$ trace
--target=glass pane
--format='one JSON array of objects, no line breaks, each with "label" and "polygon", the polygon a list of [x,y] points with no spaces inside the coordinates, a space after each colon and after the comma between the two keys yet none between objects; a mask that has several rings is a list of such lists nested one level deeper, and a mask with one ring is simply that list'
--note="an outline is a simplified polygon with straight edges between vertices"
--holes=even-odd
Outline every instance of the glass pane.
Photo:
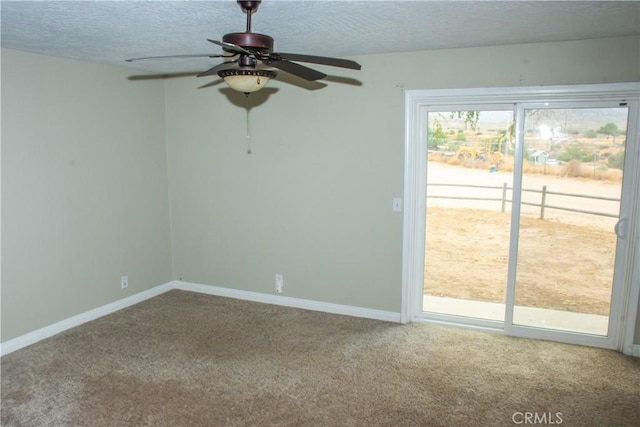
[{"label": "glass pane", "polygon": [[514,324],[607,336],[617,238],[613,230],[619,215],[628,108],[564,109],[533,109],[525,111],[523,183],[518,250],[514,313]]},{"label": "glass pane", "polygon": [[427,173],[427,206],[425,256],[425,271],[423,311],[427,312],[503,321],[505,312],[505,297],[508,261],[513,160],[513,111],[444,111],[429,113],[427,140],[429,150]]}]

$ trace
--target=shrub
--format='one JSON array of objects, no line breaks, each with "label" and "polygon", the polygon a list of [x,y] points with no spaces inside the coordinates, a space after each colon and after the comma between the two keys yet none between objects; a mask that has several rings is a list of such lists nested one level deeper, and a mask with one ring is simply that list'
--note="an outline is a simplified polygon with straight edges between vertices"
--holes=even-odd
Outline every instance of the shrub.
[{"label": "shrub", "polygon": [[593,160],[593,153],[586,150],[578,145],[571,145],[566,147],[564,151],[558,154],[557,158],[562,161],[566,162],[570,162],[574,160],[577,160],[581,162],[588,162]]},{"label": "shrub", "polygon": [[608,157],[607,160],[609,167],[618,169],[622,170],[624,167],[624,151],[620,151],[618,152],[613,154]]},{"label": "shrub", "polygon": [[581,175],[581,162],[577,160],[572,160],[562,167],[562,175],[566,177],[580,177]]}]

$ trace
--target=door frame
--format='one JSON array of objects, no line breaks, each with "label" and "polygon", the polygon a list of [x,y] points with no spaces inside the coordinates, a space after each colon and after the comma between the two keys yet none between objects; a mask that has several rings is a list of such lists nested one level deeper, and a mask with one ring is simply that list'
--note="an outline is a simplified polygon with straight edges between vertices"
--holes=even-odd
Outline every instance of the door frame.
[{"label": "door frame", "polygon": [[[422,298],[424,279],[427,150],[424,117],[427,109],[457,106],[468,110],[468,105],[481,105],[489,108],[494,105],[554,102],[567,103],[585,101],[623,101],[635,103],[636,107],[640,99],[640,82],[606,84],[555,86],[420,90],[411,90],[405,92],[405,157],[403,237],[403,265],[401,307],[401,322],[406,323],[413,321],[428,321],[452,324],[445,319],[426,319],[422,314]],[[632,354],[634,349],[634,339],[640,292],[640,268],[637,262],[629,262],[621,290],[624,309],[620,314],[620,326],[615,333],[615,340],[604,347],[621,349],[625,354]],[[632,184],[623,198],[637,201],[640,194],[640,132],[638,118],[630,114],[628,125],[628,134],[626,151],[625,174],[627,180],[632,180]],[[631,207],[628,232],[629,246],[629,260],[638,259],[640,250],[640,207]],[[487,328],[482,325],[456,324],[457,325],[521,336],[529,336],[527,331],[520,328]],[[554,339],[554,336],[541,335],[534,338]],[[578,340],[577,344],[595,345],[594,343]]]}]

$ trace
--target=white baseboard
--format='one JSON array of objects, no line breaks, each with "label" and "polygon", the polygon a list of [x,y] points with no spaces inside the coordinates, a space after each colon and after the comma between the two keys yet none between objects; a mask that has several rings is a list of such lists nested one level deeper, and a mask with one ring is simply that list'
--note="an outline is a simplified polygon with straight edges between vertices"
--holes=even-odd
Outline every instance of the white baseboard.
[{"label": "white baseboard", "polygon": [[[7,341],[0,344],[0,357],[72,328],[136,304],[174,289],[189,291],[237,299],[322,312],[400,323],[401,319],[400,313],[308,300],[277,295],[273,295],[216,286],[199,284],[176,280],[83,313],[37,330]],[[633,344],[631,355],[640,358],[640,344]]]},{"label": "white baseboard", "polygon": [[72,328],[136,304],[174,289],[196,292],[225,297],[310,310],[400,323],[400,313],[336,304],[313,301],[277,295],[272,295],[215,286],[205,285],[179,281],[173,281],[167,283],[75,316],[4,342],[0,344],[0,357]]},{"label": "white baseboard", "polygon": [[175,289],[190,291],[238,299],[283,306],[342,315],[393,322],[400,323],[400,313],[338,304],[321,302],[310,300],[288,297],[280,295],[273,295],[248,291],[238,290],[229,288],[191,283],[182,281],[174,281],[172,283]]},{"label": "white baseboard", "polygon": [[7,341],[0,344],[0,356],[3,356],[74,327],[107,315],[149,299],[173,289],[172,282],[167,283],[97,308],[42,328]]}]

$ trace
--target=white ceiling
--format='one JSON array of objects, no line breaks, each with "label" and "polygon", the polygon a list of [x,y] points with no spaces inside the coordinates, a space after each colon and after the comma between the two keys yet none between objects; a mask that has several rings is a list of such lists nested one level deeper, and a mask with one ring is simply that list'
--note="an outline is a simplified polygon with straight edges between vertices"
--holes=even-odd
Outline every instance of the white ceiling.
[{"label": "white ceiling", "polygon": [[[264,0],[253,18],[253,31],[275,37],[275,51],[337,57],[392,52],[598,38],[640,34],[640,1],[630,1],[308,1]],[[207,37],[221,41],[222,34],[245,31],[245,16],[234,0],[216,1],[1,1],[1,39],[3,47],[55,56],[135,68],[161,73],[202,71],[218,63],[218,59],[205,58],[124,63],[124,59],[132,57],[200,53],[221,53],[220,48],[206,41]]]}]

